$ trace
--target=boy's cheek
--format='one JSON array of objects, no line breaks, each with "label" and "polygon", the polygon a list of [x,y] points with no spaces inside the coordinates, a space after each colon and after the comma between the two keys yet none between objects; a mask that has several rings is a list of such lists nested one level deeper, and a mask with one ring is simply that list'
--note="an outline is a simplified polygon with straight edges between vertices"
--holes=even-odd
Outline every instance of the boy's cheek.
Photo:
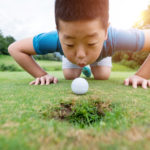
[{"label": "boy's cheek", "polygon": [[73,63],[75,63],[74,58],[75,60],[75,54],[72,52],[68,52],[64,50],[64,54],[67,59]]}]

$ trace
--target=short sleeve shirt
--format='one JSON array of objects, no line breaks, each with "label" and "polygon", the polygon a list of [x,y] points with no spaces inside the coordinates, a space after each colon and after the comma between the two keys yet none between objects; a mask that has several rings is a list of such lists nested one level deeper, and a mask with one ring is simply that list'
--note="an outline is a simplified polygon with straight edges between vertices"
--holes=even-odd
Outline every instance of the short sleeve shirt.
[{"label": "short sleeve shirt", "polygon": [[[131,29],[125,30],[113,28],[111,25],[108,29],[108,37],[106,41],[104,41],[102,50],[98,60],[100,60],[108,56],[112,56],[116,51],[131,51],[135,52],[140,50],[143,48],[145,39],[144,34],[145,33],[141,30],[135,29]],[[62,54],[63,56],[63,50],[60,43],[58,33],[57,31],[52,31],[52,32],[37,34],[39,35],[34,36],[33,41],[33,46],[36,53],[40,55],[49,53],[58,52]]]}]

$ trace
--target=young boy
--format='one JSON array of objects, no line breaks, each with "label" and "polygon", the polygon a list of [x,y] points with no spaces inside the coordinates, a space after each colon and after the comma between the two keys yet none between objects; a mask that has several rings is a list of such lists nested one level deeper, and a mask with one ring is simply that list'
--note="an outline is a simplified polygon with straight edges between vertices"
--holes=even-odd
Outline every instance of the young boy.
[{"label": "young boy", "polygon": [[[150,49],[150,30],[134,30],[136,29],[126,31],[122,30],[117,30],[111,27],[108,22],[109,16],[109,1],[107,0],[56,0],[55,5],[55,15],[57,31],[53,32],[39,34],[39,35],[16,42],[12,44],[8,47],[9,52],[16,61],[19,64],[29,73],[36,79],[30,83],[36,85],[41,84],[41,85],[53,83],[57,83],[58,81],[56,77],[50,75],[46,72],[36,63],[32,57],[32,55],[39,54],[44,54],[48,53],[59,52],[64,55],[63,60],[63,72],[66,79],[73,79],[80,76],[82,68],[87,65],[90,65],[93,75],[96,80],[108,79],[111,71],[111,57],[115,51],[124,50],[129,50],[134,51],[145,50]],[[137,73],[131,77],[125,80],[125,85],[132,84],[135,89],[139,85],[146,89],[150,85],[150,81],[146,79],[150,78],[148,67],[150,64],[150,56],[146,61]]]}]

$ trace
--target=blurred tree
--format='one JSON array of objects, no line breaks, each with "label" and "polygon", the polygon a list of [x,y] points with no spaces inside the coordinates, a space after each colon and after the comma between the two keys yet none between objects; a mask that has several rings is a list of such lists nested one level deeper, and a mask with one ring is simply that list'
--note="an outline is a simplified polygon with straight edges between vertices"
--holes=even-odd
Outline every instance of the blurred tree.
[{"label": "blurred tree", "polygon": [[16,41],[15,40],[12,36],[6,36],[5,39],[8,44],[8,45]]},{"label": "blurred tree", "polygon": [[133,26],[135,28],[143,29],[148,28],[150,29],[150,4],[147,9],[143,11],[142,12],[140,16],[138,21],[136,22],[135,23]]},{"label": "blurred tree", "polygon": [[8,55],[9,54],[8,51],[8,46],[16,40],[11,36],[6,36],[5,38],[0,30],[0,54]]},{"label": "blurred tree", "polygon": [[1,30],[0,32],[0,53],[3,54],[3,50],[7,49],[6,48],[6,42],[4,36],[3,37]]}]

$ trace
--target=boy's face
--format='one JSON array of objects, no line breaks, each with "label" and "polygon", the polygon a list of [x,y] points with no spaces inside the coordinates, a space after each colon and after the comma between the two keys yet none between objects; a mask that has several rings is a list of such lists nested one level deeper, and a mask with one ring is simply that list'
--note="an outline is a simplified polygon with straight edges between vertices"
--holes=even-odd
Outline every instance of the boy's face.
[{"label": "boy's face", "polygon": [[83,67],[89,64],[91,64],[95,62],[98,58],[101,52],[101,50],[103,46],[104,41],[107,39],[107,32],[102,26],[100,22],[100,19],[93,19],[95,20],[85,21],[79,21],[67,22],[60,20],[59,21],[59,37],[64,54],[68,59],[68,60],[77,65],[81,67]]}]

